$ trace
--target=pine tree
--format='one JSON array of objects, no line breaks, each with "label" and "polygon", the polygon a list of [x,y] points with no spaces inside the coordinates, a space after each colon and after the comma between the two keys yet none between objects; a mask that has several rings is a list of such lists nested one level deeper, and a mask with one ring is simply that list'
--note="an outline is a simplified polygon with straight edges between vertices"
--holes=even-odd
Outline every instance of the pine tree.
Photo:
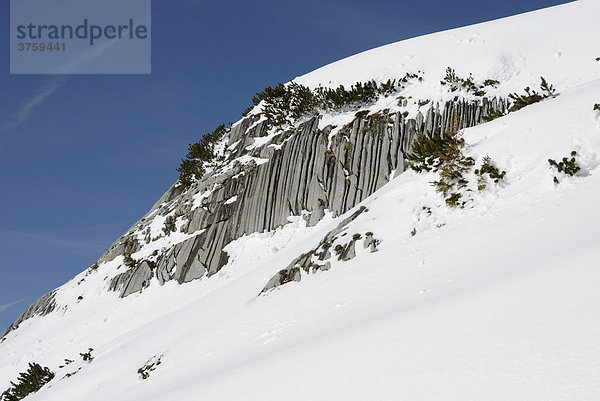
[{"label": "pine tree", "polygon": [[43,367],[36,363],[29,363],[28,371],[20,373],[16,383],[11,382],[11,388],[7,389],[0,397],[0,401],[17,401],[21,400],[31,393],[36,392],[55,377],[55,374],[46,367]]}]

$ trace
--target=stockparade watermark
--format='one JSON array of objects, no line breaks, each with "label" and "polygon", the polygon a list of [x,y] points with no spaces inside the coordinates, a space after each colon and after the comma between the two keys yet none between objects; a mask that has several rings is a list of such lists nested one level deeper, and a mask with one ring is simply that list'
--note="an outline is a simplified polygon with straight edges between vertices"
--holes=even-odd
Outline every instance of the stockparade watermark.
[{"label": "stockparade watermark", "polygon": [[151,9],[150,0],[11,0],[11,74],[149,74],[151,70]]}]

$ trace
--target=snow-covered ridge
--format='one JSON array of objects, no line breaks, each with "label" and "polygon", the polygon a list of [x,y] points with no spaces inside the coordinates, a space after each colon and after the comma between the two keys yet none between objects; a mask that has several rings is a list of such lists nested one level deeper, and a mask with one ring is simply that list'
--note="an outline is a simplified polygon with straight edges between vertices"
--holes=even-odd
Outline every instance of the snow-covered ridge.
[{"label": "snow-covered ridge", "polygon": [[[235,124],[223,143],[229,146],[226,162],[187,191],[174,185],[154,208],[103,256],[97,266],[79,275],[54,293],[55,311],[25,320],[0,343],[0,390],[33,360],[57,372],[57,378],[30,399],[69,400],[315,399],[508,400],[592,400],[597,396],[600,327],[594,318],[599,311],[597,258],[600,146],[600,115],[592,106],[600,101],[600,52],[597,1],[580,1],[563,6],[393,44],[332,64],[298,79],[305,84],[348,84],[369,79],[388,80],[392,71],[424,70],[424,80],[402,95],[411,101],[433,100],[427,105],[406,116],[396,97],[382,98],[357,119],[354,112],[325,115],[273,133],[254,115]],[[453,115],[464,115],[473,127],[464,130],[465,152],[479,162],[487,154],[507,173],[504,181],[476,194],[468,209],[449,209],[431,186],[437,173],[403,172],[403,157],[417,131]],[[560,95],[480,126],[484,103],[461,92],[458,101],[439,83],[448,65],[463,77],[471,73],[478,79],[498,79],[496,107],[508,93],[538,84],[541,75],[558,88]],[[574,176],[561,175],[557,186],[548,158],[559,160],[575,150],[581,171]],[[319,258],[329,248],[356,242],[354,257],[330,257],[326,269]],[[94,361],[59,369],[65,358],[74,359],[93,346]],[[119,276],[127,289],[144,288],[124,298],[106,290]],[[287,267],[284,285],[262,297],[260,291]],[[128,270],[122,259],[129,243],[133,259],[149,261]],[[143,380],[137,370],[160,357],[161,363]],[[375,249],[363,241],[369,237],[377,239]]]},{"label": "snow-covered ridge", "polygon": [[472,72],[477,79],[495,79],[501,82],[504,96],[537,83],[541,74],[555,84],[560,91],[573,87],[597,78],[600,68],[595,58],[600,56],[600,45],[597,40],[600,29],[597,23],[597,16],[600,11],[600,3],[594,0],[581,0],[570,3],[493,21],[431,34],[375,48],[330,64],[295,79],[299,83],[313,87],[324,85],[332,86],[347,85],[372,79],[382,82],[402,76],[407,71],[424,70],[430,85],[416,87],[413,96],[421,99],[431,98],[442,91],[436,78],[441,77],[447,66],[451,66],[463,77]]}]

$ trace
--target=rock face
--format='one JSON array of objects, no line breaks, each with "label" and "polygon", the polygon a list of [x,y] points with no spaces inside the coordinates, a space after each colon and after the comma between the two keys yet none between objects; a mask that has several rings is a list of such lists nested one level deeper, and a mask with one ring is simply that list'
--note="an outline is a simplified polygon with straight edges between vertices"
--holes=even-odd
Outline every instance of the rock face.
[{"label": "rock face", "polygon": [[356,257],[356,243],[362,240],[364,248],[370,248],[371,253],[376,252],[379,241],[373,237],[373,232],[367,232],[364,237],[359,233],[348,235],[348,225],[363,213],[369,211],[363,205],[359,209],[339,223],[337,227],[329,232],[325,236],[316,247],[294,259],[286,268],[281,270],[269,280],[260,293],[262,294],[290,282],[297,282],[301,281],[302,271],[306,273],[314,273],[318,271],[328,271],[331,267],[332,249],[334,255],[338,261],[347,261]]},{"label": "rock face", "polygon": [[[274,134],[268,132],[266,124],[256,116],[249,116],[234,126],[226,137],[227,152],[224,162],[187,189],[175,183],[145,216],[111,246],[98,260],[99,264],[123,256],[128,248],[132,254],[176,230],[190,237],[166,250],[161,249],[112,279],[109,289],[120,292],[123,297],[143,289],[155,278],[162,284],[171,280],[183,283],[218,272],[229,260],[223,248],[232,241],[246,234],[272,230],[287,223],[289,216],[307,212],[308,225],[315,225],[328,209],[335,217],[348,211],[404,170],[404,157],[418,133],[440,134],[452,128],[462,128],[478,125],[490,110],[507,112],[507,102],[501,99],[484,99],[477,101],[455,101],[433,106],[425,113],[410,119],[400,113],[377,113],[359,112],[351,123],[343,127],[328,126],[319,130],[319,117],[314,117],[294,128]],[[16,323],[36,314],[44,314],[51,310],[49,306],[41,307],[39,299]],[[153,232],[152,225],[156,225],[157,219],[164,220],[164,227],[160,233]]]},{"label": "rock face", "polygon": [[56,289],[46,294],[41,297],[28,307],[26,311],[4,332],[0,338],[3,338],[6,334],[15,329],[24,321],[35,315],[39,315],[43,316],[53,311],[57,307],[55,299],[55,295]]}]

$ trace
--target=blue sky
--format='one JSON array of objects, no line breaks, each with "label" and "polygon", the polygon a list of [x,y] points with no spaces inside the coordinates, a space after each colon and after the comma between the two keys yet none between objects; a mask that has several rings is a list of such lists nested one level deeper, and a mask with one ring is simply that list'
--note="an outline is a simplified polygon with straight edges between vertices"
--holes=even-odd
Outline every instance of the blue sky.
[{"label": "blue sky", "polygon": [[71,76],[9,75],[9,1],[1,0],[0,5],[0,40],[2,44],[0,66],[0,333],[40,295],[57,287],[93,263],[108,246],[142,216],[177,178],[176,168],[189,142],[196,142],[204,132],[210,131],[222,122],[236,121],[254,93],[268,85],[284,82],[321,66],[364,50],[415,36],[512,15],[566,2],[547,0],[510,0],[486,2],[472,0],[438,1],[349,0],[319,1],[258,0],[250,1],[154,0],[152,6],[152,75],[93,75]]}]

